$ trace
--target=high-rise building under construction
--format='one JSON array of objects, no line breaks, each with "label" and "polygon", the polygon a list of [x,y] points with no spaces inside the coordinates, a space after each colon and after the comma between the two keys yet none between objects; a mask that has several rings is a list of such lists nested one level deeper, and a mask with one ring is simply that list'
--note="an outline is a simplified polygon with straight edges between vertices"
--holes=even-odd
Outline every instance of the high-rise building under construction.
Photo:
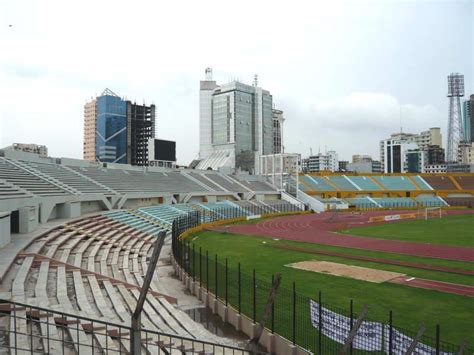
[{"label": "high-rise building under construction", "polygon": [[107,88],[102,94],[89,102],[84,106],[84,159],[94,161],[116,163],[125,163],[133,165],[148,165],[148,140],[155,137],[155,105],[140,105],[121,98]]}]

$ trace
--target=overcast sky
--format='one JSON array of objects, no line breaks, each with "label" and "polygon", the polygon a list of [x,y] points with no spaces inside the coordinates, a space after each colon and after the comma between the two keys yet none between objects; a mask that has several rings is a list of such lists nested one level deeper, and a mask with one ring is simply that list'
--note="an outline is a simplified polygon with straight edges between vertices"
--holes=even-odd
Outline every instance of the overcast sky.
[{"label": "overcast sky", "polygon": [[335,149],[342,159],[350,159],[352,154],[371,154],[378,158],[378,141],[399,129],[401,111],[403,131],[416,132],[439,125],[445,138],[448,110],[446,75],[454,71],[465,74],[466,94],[474,93],[474,1],[307,1],[116,1],[48,1],[0,0],[0,148],[15,142],[46,144],[52,156],[82,158],[83,126],[83,104],[107,87],[125,98],[157,105],[157,137],[177,141],[178,162],[185,165],[198,155],[199,80],[204,79],[204,67],[212,67],[215,80],[221,83],[235,79],[251,84],[254,73],[259,75],[259,84],[272,93],[276,107],[283,110],[287,119],[284,135],[286,151],[308,155],[311,147],[314,152]]}]

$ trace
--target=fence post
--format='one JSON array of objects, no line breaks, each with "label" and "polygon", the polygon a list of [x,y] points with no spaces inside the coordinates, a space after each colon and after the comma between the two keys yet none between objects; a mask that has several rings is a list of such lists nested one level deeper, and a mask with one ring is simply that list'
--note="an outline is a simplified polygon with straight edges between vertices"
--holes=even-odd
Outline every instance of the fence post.
[{"label": "fence post", "polygon": [[225,262],[225,305],[228,306],[228,260],[226,257]]},{"label": "fence post", "polygon": [[318,306],[319,310],[318,315],[318,322],[319,326],[318,335],[318,355],[321,355],[322,351],[322,330],[323,326],[322,321],[322,295],[321,291],[319,291],[318,300]]},{"label": "fence post", "polygon": [[440,327],[438,323],[436,326],[436,355],[440,355]]},{"label": "fence post", "polygon": [[[193,242],[192,254],[192,258],[193,262],[192,266],[193,274],[192,272],[193,278],[193,282],[195,282],[196,271],[195,254],[195,245]],[[193,286],[194,288],[194,285]]]},{"label": "fence post", "polygon": [[206,251],[206,289],[208,293],[209,291],[209,257],[207,249]]},{"label": "fence post", "polygon": [[199,250],[199,277],[200,287],[202,287],[202,247],[200,247]]},{"label": "fence post", "polygon": [[187,259],[186,257],[187,265],[187,271],[188,275],[190,274],[190,270],[191,264],[190,265],[191,259],[190,261],[191,252],[191,248],[189,240],[187,243]]},{"label": "fence post", "polygon": [[393,314],[391,310],[389,313],[389,355],[392,355],[393,353],[393,318]]},{"label": "fence post", "polygon": [[215,299],[219,298],[218,297],[218,263],[217,265],[218,260],[218,256],[219,255],[215,254]]},{"label": "fence post", "polygon": [[297,344],[296,343],[296,283],[297,282],[293,281],[293,345]]},{"label": "fence post", "polygon": [[253,317],[254,325],[256,322],[256,273],[254,268],[253,270]]},{"label": "fence post", "polygon": [[[353,326],[353,299],[351,299],[350,302],[350,328],[352,332]],[[352,355],[353,346],[351,341],[349,351],[349,353]]]},{"label": "fence post", "polygon": [[238,266],[238,311],[240,315],[241,313],[241,265],[239,261]]},{"label": "fence post", "polygon": [[[274,331],[274,302],[272,302],[271,313],[271,332],[273,335]],[[272,286],[274,283],[274,275],[272,275]]]}]

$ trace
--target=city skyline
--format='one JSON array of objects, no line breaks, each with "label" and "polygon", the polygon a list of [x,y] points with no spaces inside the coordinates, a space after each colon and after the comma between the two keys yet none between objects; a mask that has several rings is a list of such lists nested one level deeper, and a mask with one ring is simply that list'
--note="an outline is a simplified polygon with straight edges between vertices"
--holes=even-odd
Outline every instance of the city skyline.
[{"label": "city skyline", "polygon": [[[311,147],[314,153],[325,148],[337,150],[342,160],[350,160],[351,154],[369,154],[378,159],[378,140],[400,130],[400,110],[403,132],[418,132],[438,125],[446,138],[448,103],[446,96],[446,76],[452,72],[459,72],[465,75],[466,97],[474,92],[472,61],[472,1],[429,3],[407,2],[400,4],[386,2],[382,5],[375,2],[361,2],[339,2],[329,5],[307,3],[304,11],[288,9],[280,4],[272,4],[273,18],[259,20],[257,28],[269,28],[266,35],[254,40],[251,29],[232,29],[226,34],[253,41],[237,41],[240,51],[232,56],[226,55],[235,44],[222,34],[209,32],[215,24],[199,21],[203,15],[221,20],[224,12],[211,6],[191,5],[183,19],[179,20],[179,7],[170,3],[165,7],[144,3],[150,10],[146,17],[160,11],[160,21],[151,25],[144,20],[131,27],[119,25],[130,14],[139,11],[139,6],[128,8],[117,6],[115,19],[104,19],[89,13],[82,4],[68,11],[64,4],[52,2],[42,7],[30,3],[31,13],[23,14],[21,4],[8,4],[2,12],[2,37],[6,39],[6,54],[1,60],[0,89],[6,102],[2,113],[0,142],[3,147],[15,142],[46,144],[52,156],[82,158],[82,141],[83,105],[87,100],[107,87],[137,102],[155,103],[157,107],[157,135],[165,139],[176,140],[179,164],[187,164],[198,155],[199,147],[199,81],[203,79],[205,67],[212,66],[216,82],[226,82],[236,78],[249,85],[254,74],[258,74],[261,85],[272,92],[276,107],[284,111],[286,120],[284,133],[285,151],[308,155]],[[152,53],[167,52],[166,56],[150,56],[131,60],[126,50],[112,60],[108,56],[108,49],[118,45],[122,39],[133,41],[138,45],[161,43]],[[173,40],[167,39],[163,31],[168,26],[179,27],[179,21],[187,21],[197,29],[192,33],[179,31]],[[94,37],[105,24],[113,34],[106,44],[95,43]],[[41,14],[52,9],[66,13],[46,23],[40,21]],[[283,29],[268,25],[298,15],[298,21]],[[225,20],[232,21],[247,16],[244,6]],[[87,28],[79,27],[81,16],[90,17]],[[263,13],[265,6],[251,6],[255,14]],[[84,49],[92,50],[96,55],[88,56]],[[185,53],[199,53],[191,58]]]}]

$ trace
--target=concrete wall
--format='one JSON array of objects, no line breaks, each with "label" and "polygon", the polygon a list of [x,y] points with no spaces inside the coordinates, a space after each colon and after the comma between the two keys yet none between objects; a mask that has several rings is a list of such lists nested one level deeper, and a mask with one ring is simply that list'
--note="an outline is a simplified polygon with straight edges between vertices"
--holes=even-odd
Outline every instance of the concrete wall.
[{"label": "concrete wall", "polygon": [[[66,202],[66,203],[61,204],[57,205],[57,217],[60,218],[76,218],[81,216],[81,202]],[[82,202],[83,203],[89,203],[87,202]]]},{"label": "concrete wall", "polygon": [[39,221],[38,217],[39,213],[38,209],[34,206],[30,206],[28,207],[23,207],[19,209],[19,233],[24,234],[29,233],[33,231],[37,228]]},{"label": "concrete wall", "polygon": [[0,248],[10,243],[11,239],[10,226],[10,212],[0,212]]},{"label": "concrete wall", "polygon": [[127,200],[122,207],[122,208],[127,209],[131,209],[148,206],[156,205],[161,203],[164,202],[164,198],[156,197],[152,198],[147,198],[127,199]]},{"label": "concrete wall", "polygon": [[300,190],[298,190],[298,200],[299,200],[308,205],[309,205],[310,209],[311,209],[317,212],[321,212],[325,211],[326,207],[324,204],[316,199]]},{"label": "concrete wall", "polygon": [[98,212],[104,210],[103,206],[102,206],[101,202],[97,201],[88,201],[86,202],[82,202],[81,205],[81,215],[89,213]]},{"label": "concrete wall", "polygon": [[[239,313],[236,309],[230,306],[226,306],[224,301],[215,298],[215,295],[206,291],[205,287],[200,287],[198,282],[193,282],[192,278],[187,275],[182,268],[179,267],[172,258],[176,273],[189,292],[197,297],[215,314],[219,315],[222,320],[227,323],[232,325],[236,330],[241,331],[250,338],[254,336],[258,324],[254,324],[252,320],[244,315]],[[312,353],[298,346],[292,344],[292,342],[275,333],[272,334],[268,329],[264,329],[259,343],[266,348],[268,352],[278,355],[312,355]]]}]

